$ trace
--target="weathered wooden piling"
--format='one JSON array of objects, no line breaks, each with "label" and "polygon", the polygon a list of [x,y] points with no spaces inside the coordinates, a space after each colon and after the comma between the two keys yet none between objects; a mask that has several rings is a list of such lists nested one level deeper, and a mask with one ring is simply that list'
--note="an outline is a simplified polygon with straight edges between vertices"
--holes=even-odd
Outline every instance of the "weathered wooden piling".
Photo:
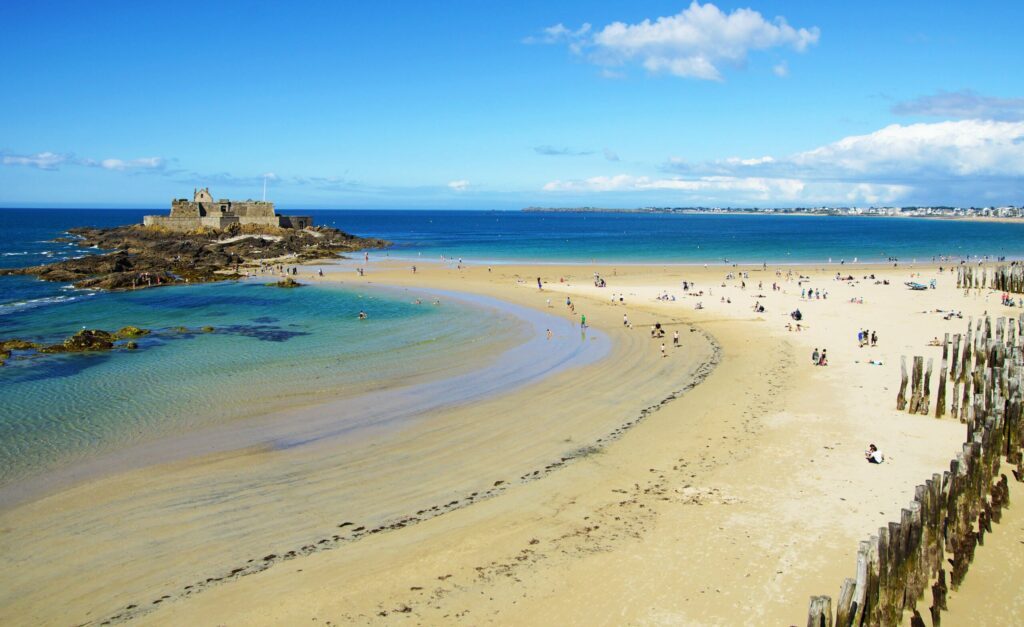
[{"label": "weathered wooden piling", "polygon": [[[917,603],[930,588],[932,601],[928,611],[933,627],[941,624],[941,612],[946,610],[948,589],[956,589],[963,581],[979,548],[984,546],[987,534],[994,532],[1009,501],[1008,477],[999,471],[1003,462],[1017,466],[1012,472],[1018,481],[1024,480],[1024,424],[1021,405],[1024,388],[1024,349],[1021,344],[1024,315],[1013,326],[997,321],[994,327],[989,319],[969,322],[958,373],[948,372],[953,382],[953,411],[960,400],[959,418],[967,424],[961,452],[950,462],[948,472],[936,473],[915,489],[913,501],[901,513],[899,522],[891,522],[858,547],[855,577],[843,580],[835,612],[835,626],[900,625],[909,610],[912,624],[925,624]],[[909,411],[928,409],[931,361],[922,379],[923,357],[914,356]],[[811,598],[808,625],[831,625],[831,598],[819,596]],[[944,406],[949,340],[947,336],[939,382],[937,417]],[[905,356],[901,360],[901,388],[896,402],[900,411],[906,406],[907,369]],[[953,336],[953,364],[957,364],[960,337]],[[957,398],[961,378],[963,385],[963,399]],[[997,275],[992,281],[1009,280]],[[964,282],[973,276],[965,272]]]},{"label": "weathered wooden piling", "polygon": [[907,406],[906,394],[908,379],[906,363],[906,356],[901,356],[901,383],[897,398],[897,403],[896,407],[898,411],[903,411]]},{"label": "weathered wooden piling", "polygon": [[929,413],[930,401],[931,381],[933,369],[933,359],[928,357],[926,373],[923,380],[923,393],[921,403],[919,409],[919,414],[926,415]]},{"label": "weathered wooden piling", "polygon": [[923,360],[923,356],[914,356],[913,361],[911,377],[911,396],[908,410],[910,414],[918,414],[922,398]]}]

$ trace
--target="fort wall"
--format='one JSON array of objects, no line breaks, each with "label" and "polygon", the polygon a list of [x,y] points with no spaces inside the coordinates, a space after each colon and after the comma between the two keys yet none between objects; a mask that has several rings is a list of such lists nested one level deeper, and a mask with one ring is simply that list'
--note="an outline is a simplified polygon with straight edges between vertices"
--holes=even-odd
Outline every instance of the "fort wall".
[{"label": "fort wall", "polygon": [[232,201],[228,199],[214,200],[208,188],[195,190],[193,200],[183,199],[172,200],[169,216],[144,216],[144,226],[159,226],[173,230],[186,231],[204,228],[223,228],[235,223],[301,229],[312,226],[312,218],[308,216],[290,216],[276,215],[274,203],[266,201]]}]

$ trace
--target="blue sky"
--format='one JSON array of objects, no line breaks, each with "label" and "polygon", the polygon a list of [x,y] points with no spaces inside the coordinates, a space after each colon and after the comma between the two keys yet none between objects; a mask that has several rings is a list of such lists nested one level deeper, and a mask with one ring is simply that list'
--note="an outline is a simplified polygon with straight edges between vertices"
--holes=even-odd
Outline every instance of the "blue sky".
[{"label": "blue sky", "polygon": [[628,207],[654,205],[764,206],[1024,203],[1024,50],[1017,31],[1024,22],[1024,3],[825,2],[629,2],[369,2],[263,3],[51,2],[0,3],[0,28],[5,50],[0,63],[0,202],[2,206],[162,207],[198,186],[210,186],[217,197],[259,197],[266,178],[271,199],[292,208],[517,208],[529,205]]}]

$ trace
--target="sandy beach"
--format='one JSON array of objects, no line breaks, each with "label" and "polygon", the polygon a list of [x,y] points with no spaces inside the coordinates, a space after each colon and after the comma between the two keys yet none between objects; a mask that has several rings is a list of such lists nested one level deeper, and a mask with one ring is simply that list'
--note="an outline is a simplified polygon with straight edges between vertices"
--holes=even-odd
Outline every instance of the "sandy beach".
[{"label": "sandy beach", "polygon": [[[419,624],[803,624],[811,594],[837,595],[840,583],[854,572],[857,543],[898,515],[922,480],[946,468],[964,439],[959,421],[896,412],[900,355],[941,356],[930,339],[964,331],[969,316],[1018,314],[986,291],[965,295],[937,265],[780,267],[620,266],[470,266],[422,263],[414,275],[407,263],[378,259],[358,278],[349,266],[324,266],[325,278],[302,272],[300,279],[444,289],[494,298],[578,323],[580,314],[611,343],[607,356],[502,393],[434,411],[399,431],[370,435],[356,445],[332,438],[299,450],[241,449],[127,471],[91,481],[0,514],[5,592],[0,617],[3,624],[78,624],[130,619],[146,624],[414,623]],[[1014,588],[979,585],[984,569],[1021,568],[1023,525],[1012,509],[979,552],[962,590],[951,595],[946,624],[980,624],[972,610],[983,605],[991,625],[1012,623]],[[862,453],[870,442],[885,451],[886,464],[868,465]],[[877,347],[858,347],[859,329],[877,332]],[[933,280],[938,288],[911,292],[902,282]],[[828,367],[810,364],[814,349],[828,349]],[[788,314],[797,307],[805,314],[798,332]],[[827,298],[801,299],[808,287],[827,292]],[[665,339],[651,339],[650,326],[665,325]],[[595,271],[607,280],[607,287],[593,287]],[[949,321],[937,310],[962,312]]]}]

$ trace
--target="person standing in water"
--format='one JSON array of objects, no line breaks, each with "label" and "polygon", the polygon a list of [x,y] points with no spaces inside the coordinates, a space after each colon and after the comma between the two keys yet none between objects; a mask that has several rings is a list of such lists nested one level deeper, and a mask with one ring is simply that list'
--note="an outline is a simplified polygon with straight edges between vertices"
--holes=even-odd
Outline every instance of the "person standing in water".
[{"label": "person standing in water", "polygon": [[581,314],[581,328],[586,328],[586,316],[585,314]]},{"label": "person standing in water", "polygon": [[546,331],[546,336],[547,340],[551,340],[553,335],[549,327]]}]

